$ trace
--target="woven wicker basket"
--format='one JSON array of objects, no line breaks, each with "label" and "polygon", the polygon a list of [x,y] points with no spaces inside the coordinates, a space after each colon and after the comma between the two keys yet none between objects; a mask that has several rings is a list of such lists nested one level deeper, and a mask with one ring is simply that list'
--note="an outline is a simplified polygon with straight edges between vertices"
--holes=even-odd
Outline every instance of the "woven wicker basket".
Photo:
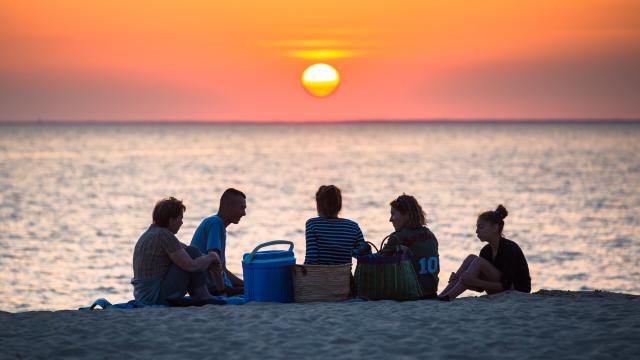
[{"label": "woven wicker basket", "polygon": [[295,302],[310,302],[339,301],[348,299],[350,291],[351,268],[351,264],[345,264],[341,265],[296,265],[292,268]]}]

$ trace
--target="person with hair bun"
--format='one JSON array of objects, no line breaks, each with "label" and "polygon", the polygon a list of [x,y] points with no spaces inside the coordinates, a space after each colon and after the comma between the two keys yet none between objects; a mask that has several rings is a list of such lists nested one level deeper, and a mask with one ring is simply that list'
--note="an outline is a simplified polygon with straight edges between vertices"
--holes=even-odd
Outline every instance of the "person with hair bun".
[{"label": "person with hair bun", "polygon": [[393,224],[395,231],[388,236],[388,241],[381,250],[381,255],[393,255],[398,246],[404,246],[410,249],[412,264],[422,289],[423,298],[436,298],[439,277],[438,276],[440,270],[438,248],[438,242],[435,236],[426,226],[426,214],[414,196],[402,194],[390,203],[390,210],[391,216],[389,221]]},{"label": "person with hair bun", "polygon": [[358,224],[351,220],[338,217],[342,204],[341,190],[333,185],[322,185],[316,193],[316,205],[318,216],[307,220],[305,227],[306,251],[304,264],[311,265],[337,265],[351,263],[352,257],[370,254],[370,247],[365,243],[363,234]]},{"label": "person with hair bun", "polygon": [[499,205],[495,211],[487,211],[479,215],[477,222],[476,233],[480,241],[489,243],[482,248],[479,256],[469,255],[463,262],[457,272],[451,274],[448,285],[438,297],[444,301],[449,301],[454,299],[466,290],[481,292],[485,291],[489,294],[493,294],[508,290],[515,290],[527,293],[531,292],[531,280],[528,265],[521,248],[514,242],[503,236],[504,220],[509,214],[504,205]]}]

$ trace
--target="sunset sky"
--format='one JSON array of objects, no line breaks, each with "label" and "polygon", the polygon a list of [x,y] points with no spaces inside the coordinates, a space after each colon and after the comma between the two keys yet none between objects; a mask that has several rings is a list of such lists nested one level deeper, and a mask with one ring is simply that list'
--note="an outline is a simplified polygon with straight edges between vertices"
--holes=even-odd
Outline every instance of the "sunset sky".
[{"label": "sunset sky", "polygon": [[[640,0],[479,0],[359,1],[337,0],[314,1],[286,0],[227,1],[67,0],[0,0],[0,120],[184,120],[263,121],[434,119],[640,118]],[[301,73],[313,63],[327,63],[339,70],[341,83],[332,96],[317,99],[305,91],[300,82]]]}]

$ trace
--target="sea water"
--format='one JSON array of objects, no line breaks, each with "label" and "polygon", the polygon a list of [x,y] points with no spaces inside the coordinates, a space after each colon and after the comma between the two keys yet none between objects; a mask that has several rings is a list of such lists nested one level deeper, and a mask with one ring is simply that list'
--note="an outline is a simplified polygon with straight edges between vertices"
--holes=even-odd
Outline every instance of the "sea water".
[{"label": "sea water", "polygon": [[305,260],[304,223],[316,214],[314,194],[321,184],[335,184],[343,190],[343,216],[359,222],[367,241],[378,243],[393,230],[389,217],[389,202],[402,193],[414,195],[427,213],[428,225],[439,240],[441,266],[440,289],[467,254],[477,254],[483,245],[475,236],[476,215],[503,203],[509,211],[504,234],[521,246],[529,262],[533,291],[544,288],[573,290],[598,289],[640,294],[640,123],[512,124],[473,124],[384,123],[373,124],[234,125],[2,125],[0,129],[0,310],[74,309],[102,296],[115,303],[132,299],[132,251],[139,236],[149,226],[154,202],[171,195],[183,200],[187,209],[178,238],[187,245],[202,218],[216,213],[220,194],[229,186],[247,193],[247,216],[227,229],[227,268],[241,275],[241,255],[268,240],[282,239],[294,241],[297,262]]}]

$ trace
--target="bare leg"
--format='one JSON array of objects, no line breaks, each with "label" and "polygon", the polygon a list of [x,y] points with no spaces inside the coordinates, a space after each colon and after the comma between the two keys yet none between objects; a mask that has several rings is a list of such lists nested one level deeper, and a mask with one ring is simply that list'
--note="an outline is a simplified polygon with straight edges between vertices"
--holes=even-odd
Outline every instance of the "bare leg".
[{"label": "bare leg", "polygon": [[[207,287],[207,283],[206,270],[201,272],[194,272],[188,273],[188,286],[187,290],[189,294],[195,300],[202,300],[209,299],[211,295]],[[197,248],[190,246],[186,250],[193,259],[200,257],[202,254]]]},{"label": "bare leg", "polygon": [[[493,282],[500,282],[501,272],[485,259],[478,257],[477,256],[465,272],[475,278]],[[459,280],[458,280],[456,284],[446,293],[441,294],[441,296],[448,296],[449,300],[453,300],[469,288]]]},{"label": "bare leg", "polygon": [[476,255],[470,254],[465,259],[459,268],[452,276],[453,280],[450,279],[447,285],[444,290],[440,293],[439,297],[443,297],[457,284],[458,280],[467,270],[471,264],[477,257]]},{"label": "bare leg", "polygon": [[215,289],[220,291],[224,291],[225,288],[223,272],[220,267],[210,267],[208,270],[211,277],[214,283]]},{"label": "bare leg", "polygon": [[190,294],[194,300],[202,300],[210,298],[212,296],[209,292],[207,288],[206,284],[199,286],[189,291]]}]

